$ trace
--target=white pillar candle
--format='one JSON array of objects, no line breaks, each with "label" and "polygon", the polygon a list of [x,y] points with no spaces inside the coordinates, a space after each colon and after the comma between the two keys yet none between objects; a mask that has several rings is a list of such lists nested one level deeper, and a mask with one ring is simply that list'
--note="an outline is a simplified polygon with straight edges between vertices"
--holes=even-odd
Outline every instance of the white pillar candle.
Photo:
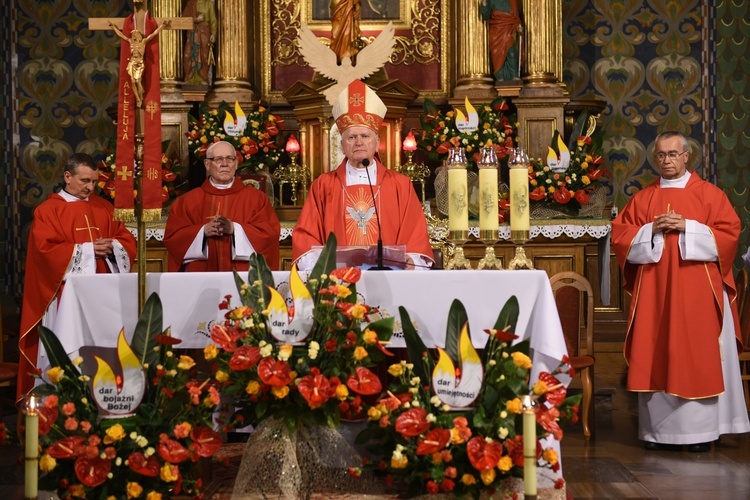
[{"label": "white pillar candle", "polygon": [[509,169],[510,181],[511,231],[528,231],[530,228],[529,205],[528,174],[528,167],[526,165]]},{"label": "white pillar candle", "polygon": [[26,499],[37,498],[38,488],[38,437],[39,429],[38,425],[39,419],[38,413],[32,402],[27,412],[25,418],[25,486],[24,490]]},{"label": "white pillar candle", "polygon": [[468,231],[469,226],[468,221],[468,191],[467,172],[466,168],[454,166],[448,168],[449,217],[449,231]]},{"label": "white pillar candle", "polygon": [[536,435],[536,418],[530,395],[523,398],[523,439],[524,461],[524,495],[537,495],[536,461],[537,442]]},{"label": "white pillar candle", "polygon": [[479,172],[479,189],[480,195],[479,218],[479,229],[497,232],[498,228],[498,173],[497,168],[482,168],[480,165]]}]

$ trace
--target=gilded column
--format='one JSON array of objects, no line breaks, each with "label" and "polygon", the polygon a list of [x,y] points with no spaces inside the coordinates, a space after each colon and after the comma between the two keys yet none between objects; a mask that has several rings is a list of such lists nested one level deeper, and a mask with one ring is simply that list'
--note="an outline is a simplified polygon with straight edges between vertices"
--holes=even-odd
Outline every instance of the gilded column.
[{"label": "gilded column", "polygon": [[525,84],[534,85],[554,84],[562,81],[562,0],[523,0],[524,36],[524,45],[523,49],[525,62],[522,78]]},{"label": "gilded column", "polygon": [[457,70],[456,86],[453,93],[454,97],[484,97],[491,98],[493,94],[493,78],[490,73],[490,66],[488,54],[488,45],[486,24],[481,17],[479,9],[480,0],[458,0],[454,5],[453,15],[455,20],[453,24],[456,28],[454,42],[455,66]]},{"label": "gilded column", "polygon": [[216,76],[213,91],[209,98],[209,102],[228,101],[237,101],[247,103],[253,100],[253,93],[250,81],[250,41],[252,32],[249,20],[249,10],[252,3],[245,0],[217,0],[218,22],[218,28]]},{"label": "gilded column", "polygon": [[[184,33],[180,30],[163,30],[159,35],[160,80],[163,93],[177,90],[180,86],[183,78],[182,69],[182,54]],[[152,0],[151,5],[151,12],[154,17],[170,17],[168,18],[180,17],[181,13],[181,0]]]}]

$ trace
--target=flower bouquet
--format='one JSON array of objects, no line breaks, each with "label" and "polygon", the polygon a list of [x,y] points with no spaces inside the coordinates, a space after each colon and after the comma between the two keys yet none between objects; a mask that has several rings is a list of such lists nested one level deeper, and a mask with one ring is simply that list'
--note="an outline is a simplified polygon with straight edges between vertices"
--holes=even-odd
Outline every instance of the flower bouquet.
[{"label": "flower bouquet", "polygon": [[197,117],[190,115],[188,121],[189,130],[185,134],[188,139],[189,151],[198,159],[203,159],[210,144],[222,140],[233,144],[238,154],[238,171],[242,174],[256,173],[263,170],[268,171],[278,163],[281,151],[276,144],[276,139],[283,128],[283,120],[259,102],[253,103],[251,111],[246,114],[236,102],[233,113],[228,103],[222,101],[217,108],[212,108],[205,103],[200,103]]},{"label": "flower bouquet", "polygon": [[33,394],[42,399],[39,415],[41,490],[56,491],[60,498],[141,498],[156,500],[180,493],[201,497],[202,480],[197,474],[199,465],[218,451],[221,445],[220,436],[213,430],[212,415],[219,401],[218,391],[209,378],[199,377],[189,356],[173,354],[172,346],[180,342],[161,330],[162,313],[161,303],[155,293],[146,302],[130,345],[121,331],[111,364],[104,349],[92,361],[96,373],[83,372],[84,360],[80,357],[71,361],[54,333],[40,326],[40,337],[53,367],[46,372],[48,382],[35,388]]},{"label": "flower bouquet", "polygon": [[[603,164],[602,150],[603,130],[595,131],[596,121],[585,112],[578,118],[567,147],[557,131],[554,135],[546,161],[539,159],[532,161],[529,167],[529,196],[532,202],[539,202],[532,209],[532,218],[548,218],[563,215],[586,216],[601,216],[606,196],[603,190],[599,189],[601,178],[607,174]],[[588,128],[585,132],[582,128],[588,124]]]},{"label": "flower bouquet", "polygon": [[362,484],[346,484],[351,478],[341,477],[341,473],[360,464],[360,457],[336,431],[342,418],[356,418],[361,415],[366,398],[380,394],[382,387],[379,377],[368,368],[390,354],[383,345],[392,337],[394,318],[368,319],[377,315],[377,310],[359,301],[355,286],[362,272],[355,268],[334,269],[336,241],[332,235],[305,284],[293,267],[288,287],[292,297],[286,299],[277,291],[272,274],[262,256],[252,255],[247,283],[235,274],[241,305],[232,308],[230,295],[219,307],[227,310],[225,322],[212,326],[210,334],[213,343],[204,349],[205,357],[215,365],[214,378],[228,404],[224,422],[229,430],[250,424],[256,427],[248,443],[235,487],[235,495],[281,493],[293,497],[312,491],[357,490]]},{"label": "flower bouquet", "polygon": [[[529,375],[531,367],[528,341],[512,344],[518,316],[518,301],[512,296],[502,310],[493,329],[489,330],[485,348],[480,355],[473,349],[465,309],[458,299],[451,305],[444,349],[438,348],[439,357],[435,359],[428,351],[415,331],[405,310],[401,308],[401,319],[411,363],[403,362],[391,365],[388,371],[394,379],[384,396],[368,410],[370,425],[357,439],[367,444],[377,459],[370,465],[385,474],[388,484],[396,483],[400,492],[408,496],[442,493],[478,498],[482,493],[513,492],[512,478],[522,477],[524,463],[521,397],[530,394],[537,399],[536,436],[540,438],[550,435],[559,440],[563,435],[559,421],[575,421],[580,396],[566,397],[566,389],[554,375],[571,369],[563,363],[555,373],[542,372],[530,387]],[[537,458],[542,464],[555,470],[560,466],[555,448],[543,448],[537,439]],[[563,484],[561,479],[555,486],[561,488]]]}]

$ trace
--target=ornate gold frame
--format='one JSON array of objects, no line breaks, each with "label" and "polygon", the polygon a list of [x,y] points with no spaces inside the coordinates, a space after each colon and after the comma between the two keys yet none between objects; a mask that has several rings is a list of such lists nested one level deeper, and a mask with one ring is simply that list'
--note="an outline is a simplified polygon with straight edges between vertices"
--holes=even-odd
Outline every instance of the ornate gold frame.
[{"label": "ornate gold frame", "polygon": [[[409,25],[396,25],[397,29],[411,29],[411,36],[396,36],[396,48],[391,59],[392,64],[400,65],[440,63],[440,89],[419,90],[419,99],[441,100],[450,95],[449,67],[450,55],[449,31],[450,17],[450,0],[401,0],[402,13],[401,19],[409,19]],[[287,66],[298,64],[300,55],[296,40],[297,31],[300,25],[300,19],[311,20],[312,4],[310,0],[265,0],[260,3],[259,21],[260,33],[260,92],[263,99],[269,102],[284,102],[281,90],[271,91],[271,71],[274,66]],[[382,28],[388,23],[370,23],[360,25],[364,31]]]}]

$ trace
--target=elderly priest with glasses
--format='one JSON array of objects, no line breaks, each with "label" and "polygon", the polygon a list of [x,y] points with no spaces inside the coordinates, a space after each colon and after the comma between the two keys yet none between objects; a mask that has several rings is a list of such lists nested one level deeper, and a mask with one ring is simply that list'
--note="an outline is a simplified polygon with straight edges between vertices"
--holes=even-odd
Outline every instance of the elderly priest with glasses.
[{"label": "elderly priest with glasses", "polygon": [[[333,115],[341,135],[341,148],[346,158],[335,170],[322,174],[313,182],[293,232],[293,257],[301,270],[310,270],[320,252],[315,247],[324,245],[330,233],[335,233],[339,246],[372,246],[381,241],[383,245],[404,245],[406,253],[405,260],[406,267],[430,267],[433,262],[433,254],[429,239],[425,217],[410,178],[385,167],[376,156],[380,143],[378,132],[387,110],[385,105],[375,92],[360,80],[355,80],[341,93],[333,107]],[[386,264],[395,264],[387,260]]]},{"label": "elderly priest with glasses", "polygon": [[264,193],[251,186],[247,186],[235,175],[237,168],[237,158],[234,145],[220,140],[207,148],[205,161],[208,177],[201,186],[178,198],[171,207],[165,230],[164,243],[168,252],[169,271],[247,271],[249,257],[254,253],[263,255],[271,268],[278,269],[280,224],[272,205]]},{"label": "elderly priest with glasses", "polygon": [[724,192],[686,169],[690,156],[689,144],[685,136],[677,132],[664,132],[656,138],[654,155],[661,178],[635,195],[612,224],[612,241],[617,258],[624,271],[625,289],[632,295],[625,349],[628,366],[627,389],[639,393],[639,438],[645,442],[646,449],[679,449],[685,444],[690,452],[705,452],[721,434],[750,432],[739,371],[738,352],[741,348],[736,299],[737,292],[732,272],[740,231],[740,221]]}]

